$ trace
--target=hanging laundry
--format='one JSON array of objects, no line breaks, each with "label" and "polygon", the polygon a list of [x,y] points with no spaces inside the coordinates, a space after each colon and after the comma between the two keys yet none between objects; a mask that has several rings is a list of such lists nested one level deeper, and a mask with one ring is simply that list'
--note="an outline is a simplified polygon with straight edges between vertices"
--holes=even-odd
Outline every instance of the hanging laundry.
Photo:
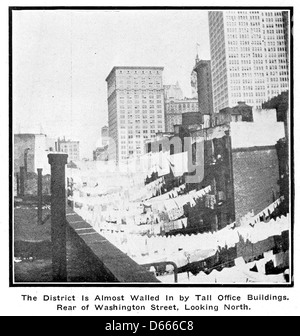
[{"label": "hanging laundry", "polygon": [[174,176],[177,177],[182,176],[183,174],[188,172],[188,152],[181,152],[183,153],[179,153],[171,155],[170,156],[170,165]]},{"label": "hanging laundry", "polygon": [[284,263],[284,252],[281,252],[275,255],[275,261],[274,265],[275,267],[279,267],[283,265]]},{"label": "hanging laundry", "polygon": [[196,206],[196,204],[195,199],[191,196],[189,196],[189,201],[190,205],[192,208]]},{"label": "hanging laundry", "polygon": [[179,220],[174,221],[174,230],[178,230],[183,229],[183,223],[181,219]]},{"label": "hanging laundry", "polygon": [[189,195],[184,195],[180,196],[175,199],[174,200],[179,208],[183,208],[184,205],[188,203],[190,199]]},{"label": "hanging laundry", "polygon": [[244,257],[241,257],[237,258],[234,260],[235,264],[235,266],[237,266],[239,268],[245,268],[246,264],[244,259],[242,258]]},{"label": "hanging laundry", "polygon": [[264,258],[266,261],[270,261],[271,260],[275,262],[275,257],[273,251],[274,250],[270,250],[272,251],[264,252],[263,256],[264,254]]},{"label": "hanging laundry", "polygon": [[174,210],[172,209],[178,208],[176,203],[174,199],[168,199],[170,200],[165,200],[164,203],[164,205],[166,209],[168,212]]},{"label": "hanging laundry", "polygon": [[174,222],[172,221],[171,221],[167,223],[164,223],[164,229],[165,233],[169,233],[169,232],[174,230],[175,228]]},{"label": "hanging laundry", "polygon": [[197,191],[195,190],[193,190],[189,192],[189,195],[194,198],[197,196]]},{"label": "hanging laundry", "polygon": [[170,166],[169,162],[170,152],[165,152],[161,151],[157,157],[158,162],[157,160],[156,164],[158,168],[157,170],[158,174],[159,177],[167,175],[170,173]]},{"label": "hanging laundry", "polygon": [[266,274],[266,260],[264,259],[260,259],[262,260],[256,261],[256,263],[255,263],[258,270],[258,273],[265,274]]}]

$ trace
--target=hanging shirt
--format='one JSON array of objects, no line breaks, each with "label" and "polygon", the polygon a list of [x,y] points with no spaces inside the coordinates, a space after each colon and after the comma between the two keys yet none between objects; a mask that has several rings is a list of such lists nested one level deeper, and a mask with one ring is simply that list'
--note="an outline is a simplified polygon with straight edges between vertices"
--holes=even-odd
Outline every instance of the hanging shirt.
[{"label": "hanging shirt", "polygon": [[182,220],[181,218],[182,226],[184,229],[187,228],[187,223],[188,219],[187,218],[183,218]]},{"label": "hanging shirt", "polygon": [[189,202],[191,207],[195,207],[196,205],[196,203],[193,197],[189,195],[190,197]]},{"label": "hanging shirt", "polygon": [[159,154],[157,158],[158,160],[157,164],[158,170],[157,168],[158,176],[162,177],[160,176],[168,175],[170,172],[170,166],[169,162],[170,152],[159,152]]},{"label": "hanging shirt", "polygon": [[182,152],[184,153],[179,153],[171,155],[170,156],[170,164],[172,172],[175,177],[179,177],[188,172],[188,152]]}]

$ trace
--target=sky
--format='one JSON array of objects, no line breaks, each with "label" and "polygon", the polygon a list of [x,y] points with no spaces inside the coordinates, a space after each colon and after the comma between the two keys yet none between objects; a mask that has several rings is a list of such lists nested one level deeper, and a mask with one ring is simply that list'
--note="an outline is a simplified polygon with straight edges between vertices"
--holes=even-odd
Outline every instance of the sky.
[{"label": "sky", "polygon": [[107,124],[108,117],[106,77],[114,66],[164,66],[163,84],[174,84],[178,81],[186,98],[191,96],[190,76],[198,53],[200,59],[210,59],[208,21],[207,10],[122,10],[117,11],[95,10],[33,10],[22,10],[13,12],[13,111],[14,133],[44,133],[53,138],[62,137],[80,141],[81,156],[91,159],[93,150],[101,144],[101,128]]}]

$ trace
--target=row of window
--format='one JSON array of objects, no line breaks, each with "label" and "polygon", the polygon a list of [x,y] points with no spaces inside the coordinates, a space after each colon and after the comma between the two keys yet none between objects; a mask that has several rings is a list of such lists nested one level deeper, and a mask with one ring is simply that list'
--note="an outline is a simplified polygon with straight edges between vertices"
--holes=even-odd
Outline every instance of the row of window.
[{"label": "row of window", "polygon": [[152,94],[148,95],[142,94],[136,94],[133,96],[131,92],[127,92],[127,94],[124,93],[124,94],[121,93],[118,95],[120,99],[152,99],[162,99],[162,95],[161,94],[157,94],[156,96]]},{"label": "row of window", "polygon": [[[149,99],[150,104],[155,102],[153,94],[151,97],[150,97],[145,96],[141,97],[137,96],[133,102],[132,98],[133,97],[127,96],[128,97],[123,96],[119,97],[120,104],[121,103],[127,101],[127,104],[132,104],[134,101],[134,103],[139,104],[140,102],[145,103],[147,103]],[[158,103],[162,103],[161,97],[159,98],[157,98],[156,102]]]},{"label": "row of window", "polygon": [[132,74],[149,74],[154,75],[161,74],[161,70],[129,70],[126,69],[122,70],[117,70],[116,73],[119,74],[127,74],[125,75]]},{"label": "row of window", "polygon": [[262,91],[266,90],[266,87],[264,86],[240,86],[236,85],[238,86],[231,86],[231,90],[234,91],[238,91],[242,90],[245,91],[254,91],[252,90],[258,91]]},{"label": "row of window", "polygon": [[160,84],[153,85],[155,84],[142,85],[134,84],[136,85],[131,84],[127,83],[129,84],[120,84],[118,87],[118,89],[124,90],[125,89],[141,89],[145,90],[149,88],[149,89],[153,88],[151,89],[157,88],[155,89],[159,89],[163,86]]},{"label": "row of window", "polygon": [[171,109],[180,109],[178,110],[185,109],[196,108],[198,107],[198,103],[169,103],[171,104],[167,104],[167,108],[168,110]]},{"label": "row of window", "polygon": [[75,154],[79,152],[79,150],[77,149],[71,149],[73,148],[70,149],[65,148],[61,149],[63,152],[68,153],[74,153]]},{"label": "row of window", "polygon": [[[129,115],[122,114],[118,117],[121,119],[126,119],[126,116],[128,120],[134,119],[135,118],[137,122],[138,120],[139,122],[140,118],[152,120],[156,119],[154,115],[142,115],[144,116],[139,115],[127,114]],[[156,118],[158,119],[162,119],[163,116],[161,115],[157,115]]]},{"label": "row of window", "polygon": [[[161,103],[156,105],[150,103],[149,105],[142,105],[141,108],[143,109],[147,109],[149,107],[150,109],[154,109],[156,107],[157,109],[161,109],[162,107]],[[125,108],[130,110],[131,108],[132,110],[134,106],[135,109],[140,109],[140,105],[120,105],[120,109],[122,110],[126,109]]]},{"label": "row of window", "polygon": [[149,114],[145,113],[141,115],[140,113],[133,113],[133,111],[128,111],[128,113],[127,114],[122,111],[121,111],[120,115],[119,113],[120,118],[125,119],[127,117],[128,119],[132,119],[133,118],[138,119],[142,118],[145,119],[149,118],[151,119],[155,119],[155,117],[159,119],[162,118],[163,113],[158,114],[154,114],[154,113]]},{"label": "row of window", "polygon": [[123,80],[121,79],[120,78],[117,82],[117,84],[121,85],[126,84],[137,85],[144,84],[149,85],[156,84],[158,85],[162,83],[162,80],[156,80],[150,79],[145,81],[145,80],[136,81],[138,80],[131,80],[127,78]]},{"label": "row of window", "polygon": [[[227,28],[227,33],[241,33],[239,34],[246,33],[261,33],[261,29],[260,27],[256,28],[238,28],[234,27],[232,28]],[[269,28],[273,28],[275,27],[271,27]]]},{"label": "row of window", "polygon": [[[144,128],[147,128],[148,126],[152,128],[156,125],[161,126],[163,122],[162,121],[162,120],[155,121],[151,120],[144,120],[141,122],[141,120],[135,120],[133,123],[133,120],[128,121],[128,124],[131,125],[135,124],[136,129],[137,128],[140,128],[142,122]],[[123,120],[120,120],[120,124],[125,124],[127,123]]]}]

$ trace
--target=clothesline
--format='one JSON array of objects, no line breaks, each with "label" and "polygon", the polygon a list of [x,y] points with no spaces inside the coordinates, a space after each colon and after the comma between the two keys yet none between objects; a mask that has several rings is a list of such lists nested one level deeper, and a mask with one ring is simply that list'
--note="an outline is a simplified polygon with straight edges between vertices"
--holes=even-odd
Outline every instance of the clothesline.
[{"label": "clothesline", "polygon": [[[103,206],[88,206],[88,210],[84,208],[78,211],[83,218],[97,226],[99,230],[107,230],[117,232],[124,231],[129,234],[154,235],[159,235],[163,233],[167,233],[173,230],[179,230],[187,227],[187,218],[184,218],[183,205],[190,200],[191,195],[203,195],[203,193],[210,191],[210,186],[197,192],[193,191],[189,194],[162,202],[157,204],[159,209],[155,208],[155,202],[153,208],[162,212],[151,212],[141,213],[145,210],[138,204],[122,204],[119,202],[118,207],[114,208],[113,206],[107,207],[106,211],[101,210]],[[229,236],[225,231],[232,226],[227,226],[226,228],[215,233],[215,237],[219,236],[218,240],[223,239],[228,246],[234,246],[238,241],[240,236],[253,243],[262,240],[262,235],[266,240],[271,232],[272,234],[275,228],[265,223],[261,224],[258,222],[249,233],[249,225],[239,227],[238,234],[234,236],[231,231]],[[270,206],[272,210],[279,204],[281,199],[279,199]],[[251,224],[251,219],[249,224]]]},{"label": "clothesline", "polygon": [[[195,200],[204,196],[212,190],[210,186],[198,191],[192,191],[188,194],[182,196],[178,196],[178,192],[184,190],[185,186],[181,186],[164,196],[168,199],[162,200],[163,199],[153,201],[145,202],[144,206],[151,208],[151,212],[144,213],[144,208],[140,206],[140,203],[130,203],[119,195],[112,195],[100,198],[100,200],[93,198],[81,198],[76,194],[70,199],[89,208],[92,213],[91,217],[97,217],[97,220],[101,222],[107,221],[121,224],[122,218],[124,219],[124,224],[128,224],[133,221],[135,225],[146,224],[159,224],[164,227],[167,226],[172,227],[176,230],[186,228],[187,226],[187,220],[184,216],[184,205],[190,202],[191,206],[195,206]],[[102,207],[107,205],[107,209],[104,211],[99,208],[100,203]],[[168,233],[172,229],[168,229],[163,231]],[[159,232],[159,228],[156,228],[155,232]],[[170,196],[176,197],[170,199]],[[129,218],[134,215],[133,219]],[[89,215],[85,215],[86,218]]]},{"label": "clothesline", "polygon": [[241,221],[241,225],[253,225],[259,222],[261,217],[267,217],[274,212],[274,211],[284,200],[284,196],[282,196],[266,208],[256,215],[252,214],[254,215],[249,214],[249,216],[245,218]]},{"label": "clothesline", "polygon": [[186,189],[186,185],[184,184],[182,185],[174,188],[170,191],[161,195],[145,200],[144,203],[146,206],[150,206],[155,203],[158,203],[165,200],[178,197],[178,193],[182,192]]},{"label": "clothesline", "polygon": [[97,186],[90,188],[83,187],[79,190],[75,190],[73,196],[68,198],[82,207],[74,207],[76,211],[102,235],[140,264],[147,264],[152,262],[173,261],[180,267],[212,257],[221,249],[235,247],[241,240],[255,244],[271,237],[280,235],[285,231],[289,230],[289,216],[270,220],[269,223],[260,222],[260,217],[268,217],[283,200],[283,196],[258,214],[244,219],[242,227],[237,227],[234,223],[217,232],[189,235],[181,235],[166,237],[162,235],[173,231],[184,229],[191,225],[188,221],[193,208],[194,212],[198,212],[198,206],[204,206],[214,208],[216,200],[215,195],[211,195],[212,187],[208,186],[200,190],[193,190],[182,195],[186,190],[186,185],[179,186],[164,194],[164,186],[165,180],[163,176],[145,186],[135,184],[111,191],[109,194],[99,196]]},{"label": "clothesline", "polygon": [[[181,267],[191,262],[197,262],[214,255],[220,248],[228,248],[233,247],[239,242],[241,237],[244,241],[248,241],[254,244],[273,236],[281,235],[282,232],[289,230],[289,216],[279,218],[276,220],[273,219],[267,223],[262,222],[258,223],[253,227],[249,226],[234,228],[234,224],[230,225],[219,231],[212,233],[206,233],[187,236],[182,235],[166,237],[154,236],[150,237],[133,234],[126,230],[126,225],[117,226],[114,230],[102,228],[102,230],[96,217],[92,222],[91,218],[85,218],[97,231],[102,234],[120,249],[135,260],[145,264],[151,262],[172,260],[179,264]],[[86,213],[80,214],[85,217]]]},{"label": "clothesline", "polygon": [[[202,272],[195,276],[192,274],[184,273],[178,274],[178,283],[218,283],[222,284],[231,283],[286,283],[283,273],[276,275],[266,275],[266,266],[267,262],[275,260],[274,265],[275,267],[282,266],[283,268],[288,267],[289,261],[284,257],[289,254],[281,253],[274,255],[272,251],[271,253],[266,253],[263,259],[246,264],[242,258],[235,259],[235,266],[231,267],[225,267],[220,271],[214,270],[209,274]],[[171,275],[157,276],[157,278],[164,283],[174,283],[174,276],[170,274]],[[258,270],[258,272],[251,271],[255,266]]]},{"label": "clothesline", "polygon": [[161,177],[169,174],[171,169],[174,176],[177,177],[182,176],[188,172],[188,152],[183,152],[170,155],[170,151],[162,152],[153,152],[145,154],[141,159],[143,165],[146,169],[147,173],[147,177],[151,177],[152,173],[157,173],[159,177]]},{"label": "clothesline", "polygon": [[162,177],[146,185],[141,188],[137,189],[133,188],[133,190],[136,192],[131,192],[130,199],[132,201],[134,201],[141,200],[141,201],[149,199],[156,196],[158,192],[159,193],[162,193],[162,189],[164,184],[164,178]]},{"label": "clothesline", "polygon": [[[146,201],[143,203],[147,206],[151,206],[153,210],[159,212],[163,211],[167,211],[169,216],[170,220],[175,220],[181,217],[184,213],[183,206],[188,203],[190,203],[192,207],[196,204],[195,201],[196,200],[203,197],[208,194],[213,189],[209,186],[205,188],[198,191],[194,190],[184,195],[178,195],[178,190],[176,189],[166,195],[159,196]],[[182,186],[178,188],[182,192]]]}]

